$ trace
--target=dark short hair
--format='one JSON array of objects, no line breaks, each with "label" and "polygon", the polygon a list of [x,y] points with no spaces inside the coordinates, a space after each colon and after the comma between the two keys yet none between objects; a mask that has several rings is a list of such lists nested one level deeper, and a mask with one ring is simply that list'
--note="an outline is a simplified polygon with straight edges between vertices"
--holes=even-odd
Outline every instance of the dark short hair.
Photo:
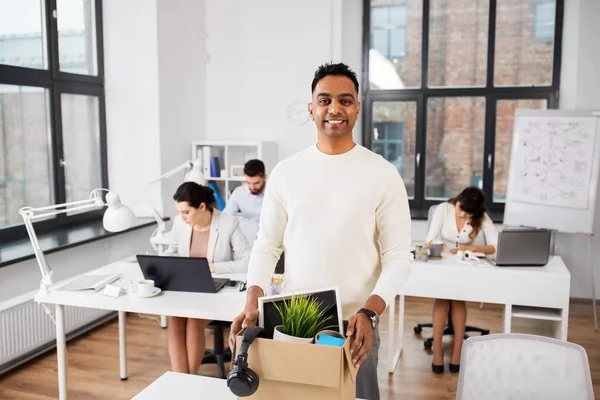
[{"label": "dark short hair", "polygon": [[319,81],[327,76],[333,75],[334,76],[344,76],[350,79],[353,83],[358,94],[359,90],[359,85],[356,73],[349,68],[349,66],[343,63],[327,63],[318,67],[315,73],[314,78],[311,85],[311,93],[313,93]]},{"label": "dark short hair", "polygon": [[192,208],[199,208],[202,203],[205,203],[208,211],[213,211],[215,200],[214,192],[211,188],[189,181],[191,182],[185,182],[179,186],[174,195],[173,198],[176,202],[187,202]]},{"label": "dark short hair", "polygon": [[265,174],[265,167],[264,163],[260,160],[256,159],[252,159],[252,160],[247,161],[244,166],[244,173],[246,176],[253,177],[258,176],[263,177]]}]

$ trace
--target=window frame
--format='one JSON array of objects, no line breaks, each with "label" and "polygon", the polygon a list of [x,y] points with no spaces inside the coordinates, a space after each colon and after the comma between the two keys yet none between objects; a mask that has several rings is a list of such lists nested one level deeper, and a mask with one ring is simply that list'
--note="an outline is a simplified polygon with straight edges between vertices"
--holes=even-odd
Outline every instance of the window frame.
[{"label": "window frame", "polygon": [[[53,191],[51,197],[52,205],[66,202],[65,178],[61,160],[63,156],[63,140],[61,106],[61,94],[80,94],[98,97],[99,110],[101,187],[108,187],[108,176],[104,65],[102,14],[102,0],[94,0],[97,71],[97,75],[85,75],[63,72],[59,70],[58,32],[56,14],[57,4],[56,0],[40,0],[44,8],[42,28],[46,37],[45,41],[47,58],[47,69],[38,69],[0,64],[0,84],[19,86],[30,86],[48,89],[48,106],[51,156],[50,160]],[[70,216],[62,214],[48,220],[35,222],[36,233],[41,233],[102,218],[103,210],[97,210]],[[20,239],[27,236],[26,228],[22,224],[0,227],[0,243]]]},{"label": "window frame", "polygon": [[[363,0],[363,89],[361,98],[363,114],[362,129],[362,143],[367,149],[372,149],[373,103],[389,101],[415,101],[417,105],[415,164],[415,194],[413,199],[408,199],[412,211],[424,211],[441,201],[425,198],[425,186],[427,107],[428,99],[432,97],[485,97],[484,153],[482,170],[483,189],[487,195],[487,206],[490,212],[503,215],[505,202],[493,202],[493,187],[494,181],[496,112],[497,100],[546,99],[548,109],[558,108],[559,100],[560,77],[564,7],[564,0],[556,0],[555,26],[552,71],[552,83],[548,86],[494,86],[494,73],[497,0],[490,0],[488,20],[488,39],[486,85],[481,87],[428,87],[430,7],[431,0],[422,0],[421,83],[420,87],[403,89],[388,90],[370,89],[369,77],[370,23],[371,0]],[[486,165],[491,155],[490,166]],[[417,157],[421,158],[417,165]]]}]

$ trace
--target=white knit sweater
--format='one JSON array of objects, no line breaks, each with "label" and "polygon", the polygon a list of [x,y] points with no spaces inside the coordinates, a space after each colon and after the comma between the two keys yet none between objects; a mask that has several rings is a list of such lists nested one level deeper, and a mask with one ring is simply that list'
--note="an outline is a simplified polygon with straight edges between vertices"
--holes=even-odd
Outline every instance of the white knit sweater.
[{"label": "white knit sweater", "polygon": [[326,155],[314,145],[279,163],[270,174],[262,209],[258,237],[253,246],[248,271],[248,287],[258,285],[266,292],[280,252],[285,251],[285,268],[284,291],[291,292],[335,286],[339,286],[344,318],[348,318],[362,307],[371,294],[379,295],[387,304],[394,299],[409,273],[411,260],[411,222],[407,196],[404,184],[395,167],[380,156],[359,145],[342,155]]}]

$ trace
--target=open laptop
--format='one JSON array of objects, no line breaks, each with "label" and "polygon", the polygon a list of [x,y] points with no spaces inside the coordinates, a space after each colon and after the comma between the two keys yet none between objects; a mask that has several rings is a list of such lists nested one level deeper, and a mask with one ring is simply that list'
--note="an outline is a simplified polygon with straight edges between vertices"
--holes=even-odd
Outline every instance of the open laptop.
[{"label": "open laptop", "polygon": [[543,266],[547,264],[549,259],[551,232],[546,229],[526,229],[512,228],[499,231],[497,247],[495,257],[486,259],[491,263],[497,266]]},{"label": "open laptop", "polygon": [[223,278],[213,278],[211,274],[208,262],[206,258],[185,257],[171,257],[151,255],[137,255],[137,259],[145,279],[149,279],[154,280],[155,286],[165,291],[173,291],[215,293],[225,286],[230,280]]}]

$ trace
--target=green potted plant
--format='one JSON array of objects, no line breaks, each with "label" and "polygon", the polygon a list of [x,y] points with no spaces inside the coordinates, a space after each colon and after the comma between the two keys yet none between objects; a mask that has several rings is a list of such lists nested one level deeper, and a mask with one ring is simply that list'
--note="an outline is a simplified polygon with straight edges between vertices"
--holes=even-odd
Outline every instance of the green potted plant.
[{"label": "green potted plant", "polygon": [[333,315],[326,315],[326,310],[322,310],[322,302],[311,296],[292,296],[289,300],[283,300],[281,305],[275,303],[274,305],[282,320],[282,325],[275,326],[273,337],[274,340],[278,340],[305,343],[312,343],[316,334],[325,329],[335,327],[335,325],[328,325],[329,321],[333,318]]}]

